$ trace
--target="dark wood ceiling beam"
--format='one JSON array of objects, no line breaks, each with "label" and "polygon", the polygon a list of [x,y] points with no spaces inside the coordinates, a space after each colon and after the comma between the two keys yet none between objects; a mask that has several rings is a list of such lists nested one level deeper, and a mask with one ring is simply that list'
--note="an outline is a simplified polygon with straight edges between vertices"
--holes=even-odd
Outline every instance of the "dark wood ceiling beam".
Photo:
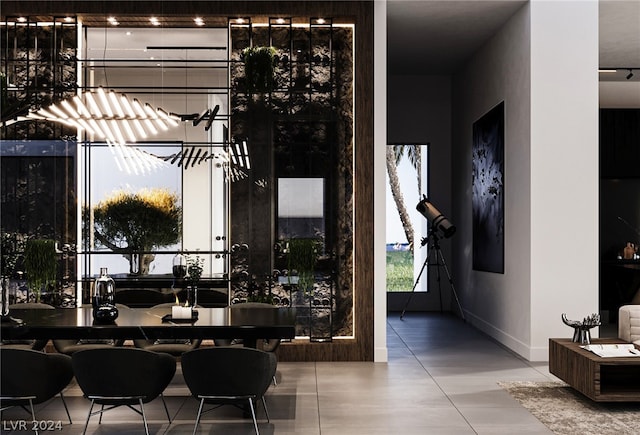
[{"label": "dark wood ceiling beam", "polygon": [[299,1],[295,2],[285,1],[219,1],[124,1],[120,0],[110,1],[22,1],[2,0],[2,19],[12,16],[55,16],[78,15],[88,24],[103,25],[108,15],[115,15],[122,26],[130,26],[134,23],[147,24],[150,14],[167,21],[163,25],[179,27],[192,24],[191,17],[200,16],[206,20],[219,20],[239,16],[252,16],[253,20],[266,19],[270,16],[297,16],[302,17],[319,16],[331,16],[335,23],[344,23],[353,22],[353,17],[358,14],[361,2],[343,1]]}]

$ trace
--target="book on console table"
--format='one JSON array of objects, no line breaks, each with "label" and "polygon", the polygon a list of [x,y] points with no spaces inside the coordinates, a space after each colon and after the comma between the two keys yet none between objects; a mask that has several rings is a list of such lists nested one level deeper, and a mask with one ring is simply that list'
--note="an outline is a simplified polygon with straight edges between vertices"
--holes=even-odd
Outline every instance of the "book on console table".
[{"label": "book on console table", "polygon": [[640,350],[635,348],[634,344],[591,344],[589,345],[579,346],[584,349],[592,352],[601,357],[607,358],[608,357],[640,357]]}]

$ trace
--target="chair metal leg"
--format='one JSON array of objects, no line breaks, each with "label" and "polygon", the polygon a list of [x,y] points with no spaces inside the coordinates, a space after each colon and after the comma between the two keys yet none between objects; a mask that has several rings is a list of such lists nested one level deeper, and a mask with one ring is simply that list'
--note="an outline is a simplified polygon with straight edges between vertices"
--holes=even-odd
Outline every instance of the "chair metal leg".
[{"label": "chair metal leg", "polygon": [[101,409],[99,417],[99,424],[101,424],[102,419],[104,411],[104,405],[105,404],[101,405]]},{"label": "chair metal leg", "polygon": [[83,432],[83,435],[87,433],[86,432],[88,426],[89,420],[92,414],[92,410],[95,402],[95,399],[92,399],[91,402],[90,408],[88,414],[85,424]]},{"label": "chair metal leg", "polygon": [[[36,421],[35,416],[34,408],[33,406],[33,402],[31,398],[29,398],[29,403],[32,417],[32,421],[34,422]],[[36,429],[35,434],[38,435],[38,431],[36,426]]]},{"label": "chair metal leg", "polygon": [[148,435],[149,435],[149,432],[146,417],[143,403],[142,398],[139,398],[139,404],[141,408],[141,411],[143,419],[145,430],[145,434]]},{"label": "chair metal leg", "polygon": [[163,394],[161,392],[160,396],[162,400],[164,406],[165,412],[166,412],[169,423],[173,422],[172,421],[169,413],[168,408],[165,401]]},{"label": "chair metal leg", "polygon": [[265,413],[267,418],[267,421],[269,424],[270,420],[270,419],[267,406],[266,403],[265,397],[263,395],[262,397],[262,401]]},{"label": "chair metal leg", "polygon": [[72,424],[72,421],[64,396],[62,392],[60,392],[60,396],[62,401],[67,415],[69,420],[69,424]]},{"label": "chair metal leg", "polygon": [[259,433],[256,416],[255,411],[254,403],[251,397],[248,398],[251,411],[255,429],[256,431],[256,435],[259,435]]},{"label": "chair metal leg", "polygon": [[198,427],[201,416],[204,403],[204,398],[201,398],[197,416],[196,419],[194,427],[193,435],[195,435]]}]

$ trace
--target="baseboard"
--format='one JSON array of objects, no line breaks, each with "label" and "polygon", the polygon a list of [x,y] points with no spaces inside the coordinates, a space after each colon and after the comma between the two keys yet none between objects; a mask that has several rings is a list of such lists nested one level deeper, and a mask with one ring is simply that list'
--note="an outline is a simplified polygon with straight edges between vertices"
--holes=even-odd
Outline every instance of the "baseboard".
[{"label": "baseboard", "polygon": [[548,361],[548,346],[540,347],[532,347],[502,330],[487,322],[481,318],[469,312],[465,311],[465,316],[468,322],[476,328],[494,339],[509,349],[522,357],[528,361]]},{"label": "baseboard", "polygon": [[374,349],[374,362],[379,362],[384,363],[388,362],[388,351],[387,347],[378,347]]}]

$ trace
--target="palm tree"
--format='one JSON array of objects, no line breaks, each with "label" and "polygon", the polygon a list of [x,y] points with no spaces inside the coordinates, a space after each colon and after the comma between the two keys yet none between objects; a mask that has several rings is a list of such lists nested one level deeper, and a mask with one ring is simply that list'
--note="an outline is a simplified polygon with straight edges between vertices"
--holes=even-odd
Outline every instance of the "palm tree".
[{"label": "palm tree", "polygon": [[415,169],[417,173],[418,189],[419,196],[422,197],[421,184],[421,150],[419,145],[392,145],[387,147],[386,152],[386,163],[390,186],[391,190],[409,246],[412,248],[414,243],[414,232],[401,190],[397,171],[397,167],[402,157],[405,153]]}]

